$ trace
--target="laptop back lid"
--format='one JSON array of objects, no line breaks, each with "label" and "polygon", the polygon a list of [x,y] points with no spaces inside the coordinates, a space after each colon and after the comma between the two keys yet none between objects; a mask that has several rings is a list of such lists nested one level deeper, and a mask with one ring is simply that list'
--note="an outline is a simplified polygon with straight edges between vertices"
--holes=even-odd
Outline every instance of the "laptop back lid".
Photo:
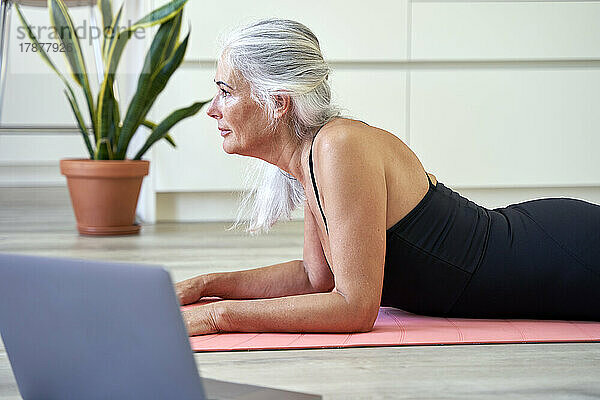
[{"label": "laptop back lid", "polygon": [[189,340],[169,273],[159,266],[8,254],[0,254],[0,331],[21,394],[24,399],[169,399],[204,399],[205,395],[190,346]]}]

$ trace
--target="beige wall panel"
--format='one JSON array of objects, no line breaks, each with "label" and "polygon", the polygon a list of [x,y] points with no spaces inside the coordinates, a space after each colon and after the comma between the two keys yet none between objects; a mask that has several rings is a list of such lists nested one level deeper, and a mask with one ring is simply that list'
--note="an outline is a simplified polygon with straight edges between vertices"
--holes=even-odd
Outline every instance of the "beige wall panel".
[{"label": "beige wall panel", "polygon": [[597,109],[600,102],[600,70],[590,69],[535,70],[455,70],[447,71],[411,71],[410,128],[411,148],[417,153],[427,170],[434,173],[443,183],[464,187],[600,185],[600,158],[597,154],[600,143],[600,114]]},{"label": "beige wall panel", "polygon": [[88,154],[82,139],[79,135],[16,135],[0,135],[0,187],[13,186],[45,186],[66,185],[66,178],[60,174],[59,165],[59,160],[63,158],[89,158]]},{"label": "beige wall panel", "polygon": [[[1,124],[6,125],[31,126],[65,126],[76,127],[76,120],[64,92],[65,88],[63,83],[54,73],[24,74],[12,74],[9,69],[11,75],[7,77],[5,93],[5,99],[2,111],[2,117]],[[85,98],[79,87],[73,86],[83,118],[89,127],[90,118]]]},{"label": "beige wall panel", "polygon": [[[168,192],[157,194],[157,220],[164,222],[170,221],[185,222],[212,221],[234,221],[237,214],[239,203],[239,192],[205,192],[181,193]],[[291,219],[298,220],[303,220],[304,212],[303,207],[299,207],[291,213]]]},{"label": "beige wall panel", "polygon": [[502,207],[527,201],[537,199],[557,197],[568,197],[586,201],[600,205],[600,186],[594,187],[567,187],[509,188],[489,188],[455,189],[458,193],[480,205],[490,209]]},{"label": "beige wall panel", "polygon": [[189,59],[212,59],[216,57],[216,39],[219,34],[229,31],[234,26],[262,18],[275,17],[292,19],[307,25],[317,36],[326,59],[331,60],[406,60],[407,1],[373,0],[367,3],[356,0],[332,0],[328,1],[308,0],[298,2],[270,0],[236,1],[216,2],[191,1],[187,3],[185,11],[187,19],[191,20],[192,32],[189,51],[186,56]]},{"label": "beige wall panel", "polygon": [[341,66],[335,68],[330,76],[333,101],[343,108],[342,112],[371,125],[387,130],[406,141],[406,74],[404,70],[388,68],[364,68],[357,66],[353,68]]},{"label": "beige wall panel", "polygon": [[[20,165],[16,164],[12,165],[0,165],[0,188],[11,187],[39,187],[62,186],[66,186],[66,178],[61,175],[58,161],[45,165]],[[2,196],[5,189],[0,189],[0,196]]]},{"label": "beige wall panel", "polygon": [[58,165],[60,158],[88,158],[89,156],[81,135],[52,135],[48,134],[40,135],[16,135],[0,135],[0,165],[21,165],[25,164],[34,165],[46,165],[55,163]]},{"label": "beige wall panel", "polygon": [[598,58],[600,54],[600,23],[600,2],[553,1],[515,2],[506,1],[500,2],[416,2],[412,2],[411,45],[411,60],[485,60],[508,59],[565,59]]}]

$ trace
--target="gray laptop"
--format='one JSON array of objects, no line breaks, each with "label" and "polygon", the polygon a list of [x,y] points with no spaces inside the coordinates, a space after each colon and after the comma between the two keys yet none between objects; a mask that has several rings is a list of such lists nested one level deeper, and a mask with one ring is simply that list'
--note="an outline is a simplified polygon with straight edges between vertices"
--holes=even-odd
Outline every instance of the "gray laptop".
[{"label": "gray laptop", "polygon": [[26,400],[107,399],[317,399],[321,396],[234,383],[204,378],[199,376],[178,302],[169,273],[161,266],[7,254],[0,254],[0,331],[21,396]]}]

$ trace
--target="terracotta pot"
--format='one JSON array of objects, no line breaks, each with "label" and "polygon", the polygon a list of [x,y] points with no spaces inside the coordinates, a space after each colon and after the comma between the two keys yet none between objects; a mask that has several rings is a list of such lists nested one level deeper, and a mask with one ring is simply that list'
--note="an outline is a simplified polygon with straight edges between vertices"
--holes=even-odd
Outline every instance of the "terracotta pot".
[{"label": "terracotta pot", "polygon": [[134,224],[136,208],[143,178],[149,173],[149,160],[101,160],[79,159],[61,159],[60,164],[60,173],[66,176],[72,204],[77,223],[77,227],[80,234],[89,235],[117,235],[138,234],[141,226]]}]

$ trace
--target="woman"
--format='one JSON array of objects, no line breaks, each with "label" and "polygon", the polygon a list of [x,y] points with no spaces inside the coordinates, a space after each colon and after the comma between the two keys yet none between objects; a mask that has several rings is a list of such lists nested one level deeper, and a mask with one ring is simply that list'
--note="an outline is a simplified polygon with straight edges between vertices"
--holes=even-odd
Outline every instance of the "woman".
[{"label": "woman", "polygon": [[305,205],[303,259],[250,270],[202,275],[175,284],[181,305],[195,302],[203,296],[217,296],[228,299],[183,311],[190,335],[227,331],[260,332],[365,332],[371,330],[380,306],[393,306],[418,314],[450,317],[600,320],[600,206],[574,199],[557,198],[529,201],[491,210],[478,205],[459,195],[427,173],[413,152],[395,135],[352,118],[342,118],[339,110],[331,104],[328,70],[315,35],[304,25],[290,20],[268,19],[238,30],[223,44],[215,78],[219,91],[206,112],[218,122],[225,152],[262,159],[263,172],[241,205],[252,212],[248,232],[267,231],[278,219],[287,218],[297,205]]}]

